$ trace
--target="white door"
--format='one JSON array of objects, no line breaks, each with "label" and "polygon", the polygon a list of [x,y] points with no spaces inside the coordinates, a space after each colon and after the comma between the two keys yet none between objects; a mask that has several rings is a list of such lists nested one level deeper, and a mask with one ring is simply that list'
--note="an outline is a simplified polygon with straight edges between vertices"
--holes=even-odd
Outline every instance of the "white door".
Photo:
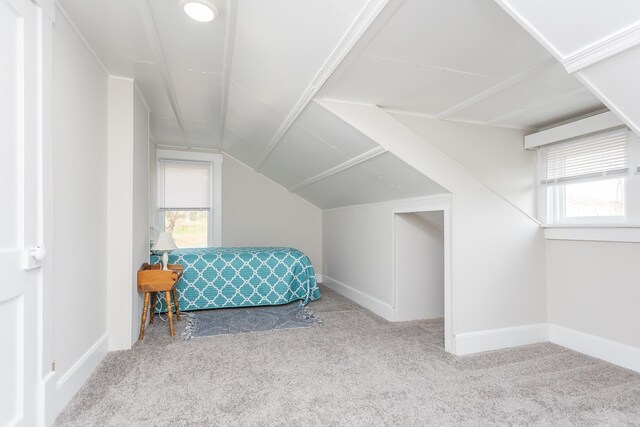
[{"label": "white door", "polygon": [[[38,319],[42,308],[37,306],[42,277],[38,262],[29,250],[37,247],[42,235],[41,168],[41,118],[39,72],[37,29],[40,16],[35,6],[29,0],[0,0],[0,375],[0,425],[19,425],[30,426],[43,422],[38,413],[40,390],[38,383],[39,370]],[[44,251],[38,251],[37,258],[44,258]]]}]

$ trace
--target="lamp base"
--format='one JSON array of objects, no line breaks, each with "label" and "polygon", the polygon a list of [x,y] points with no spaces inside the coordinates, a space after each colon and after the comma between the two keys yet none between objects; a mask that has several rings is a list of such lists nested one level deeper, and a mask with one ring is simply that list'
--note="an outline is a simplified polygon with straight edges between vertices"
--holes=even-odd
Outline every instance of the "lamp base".
[{"label": "lamp base", "polygon": [[162,262],[163,270],[168,270],[168,251],[164,251],[162,257]]}]

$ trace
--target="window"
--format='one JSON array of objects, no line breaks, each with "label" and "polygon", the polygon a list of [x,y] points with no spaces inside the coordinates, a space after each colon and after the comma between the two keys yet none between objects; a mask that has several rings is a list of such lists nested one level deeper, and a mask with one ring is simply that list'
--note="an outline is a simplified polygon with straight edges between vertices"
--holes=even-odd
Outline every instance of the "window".
[{"label": "window", "polygon": [[638,154],[638,146],[637,137],[625,127],[575,138],[564,142],[547,145],[538,150],[540,170],[540,200],[547,223],[563,225],[580,224],[628,224],[636,221],[640,213],[637,206],[640,196],[636,190],[639,178],[637,174]]},{"label": "window", "polygon": [[183,248],[192,248],[214,246],[220,246],[220,164],[221,159],[220,155],[162,150],[158,150],[158,224],[161,229],[172,233],[177,246]]}]

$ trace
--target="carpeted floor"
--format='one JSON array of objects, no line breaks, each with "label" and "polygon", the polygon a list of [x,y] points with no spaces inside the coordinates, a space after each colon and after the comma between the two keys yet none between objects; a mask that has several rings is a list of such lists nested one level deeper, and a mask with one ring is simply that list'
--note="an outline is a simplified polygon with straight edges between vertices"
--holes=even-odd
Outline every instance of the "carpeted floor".
[{"label": "carpeted floor", "polygon": [[180,335],[184,322],[178,328],[174,339],[169,338],[166,324],[160,321],[148,329],[144,341],[136,344],[132,350],[110,353],[55,423],[60,426],[117,425],[244,425],[484,425],[494,424],[583,425],[640,425],[640,375],[552,344],[541,344],[462,357],[451,356],[443,350],[443,325],[441,321],[422,321],[389,323],[328,289],[322,287],[322,299],[310,305],[324,323],[319,327],[200,338],[182,342]]}]

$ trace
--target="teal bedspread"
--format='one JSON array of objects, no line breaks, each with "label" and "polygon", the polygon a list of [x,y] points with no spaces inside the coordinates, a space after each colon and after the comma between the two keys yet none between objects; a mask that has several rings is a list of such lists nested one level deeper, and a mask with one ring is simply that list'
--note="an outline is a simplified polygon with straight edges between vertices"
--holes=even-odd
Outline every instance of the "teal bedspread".
[{"label": "teal bedspread", "polygon": [[[188,311],[217,308],[274,305],[284,304],[299,300],[305,304],[320,297],[320,291],[317,284],[313,267],[307,256],[298,250],[291,248],[265,247],[246,247],[244,248],[211,248],[177,249],[169,253],[169,264],[182,264],[184,270],[183,275],[176,285],[178,294],[180,310]],[[166,304],[164,296],[159,293],[155,308],[156,312],[166,312]],[[160,257],[152,254],[150,263],[159,263]]]}]

